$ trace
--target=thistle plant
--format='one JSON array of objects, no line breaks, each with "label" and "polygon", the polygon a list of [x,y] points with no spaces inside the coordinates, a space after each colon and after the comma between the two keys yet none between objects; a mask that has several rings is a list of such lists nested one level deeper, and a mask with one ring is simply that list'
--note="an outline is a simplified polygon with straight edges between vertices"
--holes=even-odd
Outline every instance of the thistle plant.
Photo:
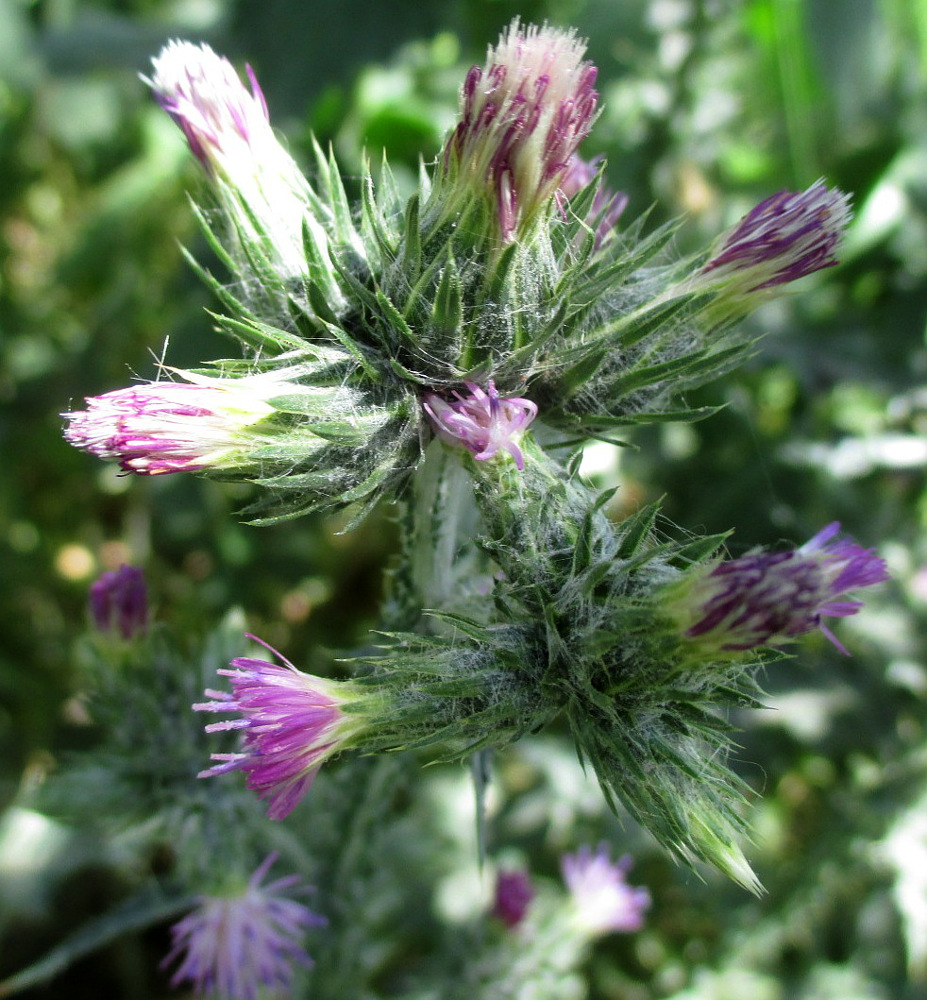
[{"label": "thistle plant", "polygon": [[[729,766],[729,708],[761,704],[755,669],[816,627],[846,652],[822,620],[852,615],[861,607],[858,592],[887,578],[883,560],[827,527],[799,549],[724,558],[724,538],[672,529],[653,504],[616,521],[607,507],[613,491],[597,491],[576,472],[582,442],[623,427],[709,416],[684,404],[684,395],[741,363],[754,346],[733,322],[798,278],[832,265],[849,218],[848,198],[819,180],[806,191],[773,194],[702,254],[679,260],[671,249],[677,222],[648,232],[644,219],[624,225],[627,199],[606,189],[601,170],[577,151],[597,118],[596,74],[576,33],[514,22],[461,84],[459,118],[432,170],[423,168],[418,191],[404,202],[387,169],[361,177],[359,203],[350,202],[333,156],[316,147],[310,180],[276,138],[254,73],[247,89],[228,62],[205,47],[174,41],[157,57],[149,84],[203,166],[208,200],[195,211],[226,273],[222,280],[198,268],[223,305],[218,327],[241,342],[245,356],[105,393],[66,415],[68,441],[138,476],[190,472],[254,483],[260,495],[247,514],[262,524],[312,511],[348,511],[352,527],[380,502],[396,505],[403,546],[391,573],[379,645],[343,655],[340,677],[315,677],[288,663],[241,655],[215,667],[232,689],[209,687],[195,711],[234,717],[206,724],[207,734],[239,737],[235,748],[213,750],[207,785],[240,780],[282,821],[304,799],[327,760],[413,749],[446,760],[467,760],[562,720],[615,811],[629,811],[677,859],[712,865],[753,891],[760,886],[744,855],[749,791]],[[639,928],[650,896],[625,884],[626,861],[613,865],[604,850],[567,858],[563,869],[579,914],[593,932]],[[179,934],[190,950],[182,973],[204,989],[240,995],[203,972],[207,917]],[[520,924],[532,893],[514,875],[500,885],[495,911],[510,927]]]}]

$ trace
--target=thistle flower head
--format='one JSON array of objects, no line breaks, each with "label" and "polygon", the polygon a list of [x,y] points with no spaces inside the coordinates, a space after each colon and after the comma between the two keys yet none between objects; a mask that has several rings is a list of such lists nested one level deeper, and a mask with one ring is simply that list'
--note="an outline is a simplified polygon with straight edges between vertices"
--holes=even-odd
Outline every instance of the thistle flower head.
[{"label": "thistle flower head", "polygon": [[174,988],[184,981],[192,983],[195,995],[230,1000],[254,1000],[265,990],[277,996],[289,993],[296,965],[307,967],[313,963],[300,944],[307,928],[327,924],[326,920],[288,896],[295,892],[306,892],[308,887],[299,886],[299,876],[287,876],[266,885],[261,883],[277,857],[272,853],[252,875],[242,893],[222,897],[204,896],[199,899],[197,908],[172,927],[172,949],[161,964],[165,966],[182,956],[182,961],[170,980]]},{"label": "thistle flower head", "polygon": [[228,60],[218,55],[206,44],[197,45],[173,39],[152,60],[152,79],[144,78],[152,89],[156,101],[173,119],[182,130],[193,153],[209,173],[234,174],[234,160],[252,160],[262,143],[275,142],[270,126],[266,101],[250,66],[245,67],[251,90],[243,86],[237,73]]},{"label": "thistle flower head", "polygon": [[528,873],[522,870],[502,870],[497,873],[492,914],[510,928],[515,928],[520,924],[535,894]]},{"label": "thistle flower head", "polygon": [[718,285],[726,294],[749,295],[782,285],[837,263],[834,254],[842,239],[851,215],[847,196],[838,190],[829,188],[820,180],[803,192],[782,191],[761,202],[734,227],[718,240],[716,251],[695,276],[697,284]]},{"label": "thistle flower head", "polygon": [[833,521],[799,549],[776,553],[753,553],[694,572],[670,602],[671,612],[684,627],[684,637],[715,653],[738,652],[766,645],[779,645],[818,627],[840,652],[849,654],[823,622],[823,618],[852,616],[862,608],[862,601],[845,599],[848,592],[888,580],[886,564],[875,552],[847,540],[834,540],[841,526]]},{"label": "thistle flower head", "polygon": [[433,393],[426,394],[423,401],[423,407],[435,431],[441,439],[452,445],[463,446],[472,452],[477,460],[491,459],[501,450],[508,452],[520,470],[524,468],[524,459],[516,440],[537,415],[537,406],[528,399],[515,397],[501,398],[491,379],[486,392],[475,383],[467,382],[468,396],[455,391],[455,400],[450,402]]},{"label": "thistle flower head", "polygon": [[220,669],[218,673],[231,679],[232,692],[206,690],[211,701],[192,705],[195,711],[238,714],[239,718],[206,725],[206,732],[236,730],[242,733],[242,749],[238,752],[213,754],[211,759],[218,762],[197,776],[210,777],[237,770],[246,772],[248,788],[269,801],[268,817],[277,820],[285,818],[306,794],[322,764],[352,744],[352,739],[368,725],[363,715],[357,711],[361,696],[350,682],[337,682],[302,673],[281,656],[284,665],[244,656],[231,661],[231,669]]},{"label": "thistle flower head", "polygon": [[472,66],[461,91],[460,121],[446,142],[443,167],[453,183],[469,190],[468,196],[489,197],[495,205],[502,238],[508,243],[550,202],[568,168],[570,159],[594,121],[598,95],[594,88],[596,68],[584,60],[585,47],[574,34],[547,26],[522,28],[517,18],[501,37],[497,47],[489,47],[484,67]]},{"label": "thistle flower head", "polygon": [[251,89],[246,88],[228,60],[216,54],[208,45],[175,40],[168,43],[152,61],[152,78],[142,78],[152,89],[156,101],[181,128],[191,149],[211,180],[223,186],[224,199],[238,226],[253,239],[259,239],[284,277],[295,279],[303,276],[307,270],[302,238],[304,221],[312,225],[308,181],[272,131],[265,99],[250,65],[246,69]]},{"label": "thistle flower head", "polygon": [[116,570],[104,572],[90,587],[89,604],[90,618],[95,628],[102,633],[118,633],[124,639],[129,640],[144,634],[148,626],[148,602],[146,581],[141,569],[123,564]]},{"label": "thistle flower head", "polygon": [[608,847],[603,843],[594,855],[588,847],[583,847],[575,854],[565,854],[561,860],[561,870],[576,910],[576,919],[580,926],[594,936],[612,932],[631,932],[639,930],[643,926],[644,914],[652,902],[647,889],[628,885],[625,877],[632,864],[631,856],[624,856],[614,863],[610,860]]},{"label": "thistle flower head", "polygon": [[72,445],[104,459],[118,460],[122,471],[143,475],[155,475],[234,466],[243,449],[254,439],[253,427],[276,412],[266,399],[281,392],[279,383],[260,376],[248,376],[236,379],[211,379],[183,372],[186,382],[160,381],[143,383],[86,399],[87,409],[62,414],[70,421],[63,434]]}]

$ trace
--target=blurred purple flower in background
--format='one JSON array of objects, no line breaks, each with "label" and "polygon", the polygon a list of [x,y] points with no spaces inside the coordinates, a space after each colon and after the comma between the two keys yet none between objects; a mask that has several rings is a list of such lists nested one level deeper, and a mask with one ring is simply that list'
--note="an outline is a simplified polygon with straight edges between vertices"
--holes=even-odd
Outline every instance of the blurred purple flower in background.
[{"label": "blurred purple flower in background", "polygon": [[492,914],[510,928],[515,928],[520,924],[535,894],[528,873],[522,870],[502,870],[497,873]]},{"label": "blurred purple flower in background", "polygon": [[255,1000],[264,989],[277,996],[289,994],[296,964],[309,968],[313,963],[300,944],[309,927],[326,925],[327,920],[287,896],[308,891],[297,875],[287,876],[266,885],[260,884],[278,856],[271,853],[251,876],[244,891],[236,895],[200,897],[197,908],[172,927],[172,949],[161,964],[163,968],[182,956],[181,963],[172,976],[171,985],[175,987],[185,980],[191,982],[196,995],[228,1000]]},{"label": "blurred purple flower in background", "polygon": [[90,587],[89,600],[90,617],[93,625],[99,632],[110,633],[118,632],[123,639],[129,640],[144,634],[148,626],[148,597],[146,580],[141,569],[123,564],[116,570],[104,572]]},{"label": "blurred purple flower in background", "polygon": [[643,926],[644,914],[651,904],[651,898],[647,888],[628,886],[625,877],[633,862],[629,855],[625,855],[616,862],[610,861],[608,845],[602,844],[594,854],[588,847],[582,847],[577,853],[564,855],[561,860],[561,869],[574,904],[579,922],[586,930],[595,935],[613,932],[631,932],[639,930]]}]

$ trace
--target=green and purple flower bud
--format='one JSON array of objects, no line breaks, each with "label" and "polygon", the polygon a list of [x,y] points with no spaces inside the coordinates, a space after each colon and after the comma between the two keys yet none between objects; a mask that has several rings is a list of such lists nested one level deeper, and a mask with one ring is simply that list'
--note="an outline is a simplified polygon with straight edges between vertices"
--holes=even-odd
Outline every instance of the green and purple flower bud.
[{"label": "green and purple flower bud", "polygon": [[145,574],[136,566],[120,566],[119,569],[109,570],[90,585],[90,620],[97,631],[112,635],[117,633],[124,639],[134,639],[145,634],[148,629],[148,587],[145,581]]},{"label": "green and purple flower bud", "polygon": [[479,460],[488,460],[501,451],[506,451],[514,460],[519,470],[524,469],[524,458],[517,442],[524,430],[537,416],[537,406],[530,400],[517,397],[501,398],[491,379],[487,391],[470,382],[466,383],[470,395],[455,392],[453,402],[431,392],[425,396],[422,405],[437,435],[449,445],[466,447]]},{"label": "green and purple flower bud", "polygon": [[626,880],[627,873],[633,862],[627,854],[615,862],[610,861],[608,845],[602,844],[594,855],[588,847],[583,847],[575,854],[565,854],[561,860],[561,870],[575,908],[575,918],[578,925],[593,937],[612,932],[628,933],[640,930],[644,922],[644,915],[651,903],[650,894],[646,888],[629,886]]},{"label": "green and purple flower bud", "polygon": [[692,279],[696,287],[717,287],[722,296],[753,297],[837,263],[835,256],[851,217],[847,195],[818,181],[804,192],[780,192],[761,202],[734,227],[718,239],[715,251]]},{"label": "green and purple flower bud", "polygon": [[[198,777],[211,777],[238,770],[245,772],[247,787],[269,803],[267,815],[272,820],[283,820],[305,796],[324,761],[357,744],[357,738],[370,727],[370,713],[379,700],[348,681],[339,682],[303,673],[273,649],[283,665],[252,657],[242,657],[231,660],[231,669],[220,669],[217,673],[230,678],[232,691],[205,690],[211,701],[192,705],[195,711],[237,714],[238,718],[206,725],[206,732],[239,731],[243,738],[240,752],[212,754],[215,764]],[[247,636],[270,649],[260,639]]]},{"label": "green and purple flower bud", "polygon": [[70,443],[103,459],[118,460],[121,470],[141,475],[157,475],[176,472],[244,468],[249,464],[248,453],[260,439],[256,427],[277,412],[267,399],[287,391],[278,378],[258,375],[229,379],[209,378],[181,372],[188,382],[159,381],[143,383],[86,399],[87,409],[63,414],[70,421],[63,434]]},{"label": "green and purple flower bud", "polygon": [[[525,232],[552,200],[566,173],[577,146],[587,135],[595,117],[598,95],[594,87],[597,71],[591,63],[583,60],[585,45],[572,33],[545,26],[521,26],[517,18],[502,36],[497,46],[488,48],[486,65],[471,67],[461,92],[460,121],[444,146],[443,171],[459,199],[482,199],[493,207],[503,241],[510,242]],[[452,207],[459,210],[459,203],[452,197]]]},{"label": "green and purple flower bud", "polygon": [[312,214],[308,182],[271,127],[266,102],[250,65],[246,68],[251,90],[245,87],[229,61],[215,53],[209,46],[174,40],[168,43],[153,60],[152,79],[145,78],[159,104],[182,129],[191,150],[219,190],[222,203],[244,235],[258,243],[284,279],[302,279],[307,273],[302,227],[309,225],[316,243],[327,247],[324,230]]},{"label": "green and purple flower bud", "polygon": [[707,655],[735,654],[765,646],[779,646],[817,628],[846,656],[848,652],[823,622],[823,618],[856,615],[863,603],[846,597],[850,592],[888,580],[886,563],[874,552],[845,539],[834,540],[841,526],[835,521],[798,549],[778,553],[758,552],[692,570],[682,582],[671,585],[667,608],[684,636]]},{"label": "green and purple flower bud", "polygon": [[171,985],[175,988],[185,981],[191,982],[195,996],[236,1000],[253,1000],[266,989],[274,995],[288,993],[293,980],[295,966],[311,967],[313,963],[301,944],[307,928],[327,925],[327,921],[290,896],[310,891],[295,875],[283,877],[267,885],[261,883],[278,856],[272,853],[253,873],[243,891],[223,896],[201,896],[197,908],[172,927],[172,949],[161,964],[162,968],[181,958],[180,964],[172,976]]}]

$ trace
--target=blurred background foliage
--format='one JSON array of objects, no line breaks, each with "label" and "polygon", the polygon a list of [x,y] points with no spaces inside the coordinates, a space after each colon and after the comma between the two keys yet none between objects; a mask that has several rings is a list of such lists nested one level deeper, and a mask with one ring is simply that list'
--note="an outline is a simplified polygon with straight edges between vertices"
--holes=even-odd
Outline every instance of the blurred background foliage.
[{"label": "blurred background foliage", "polygon": [[[153,375],[158,358],[183,367],[237,351],[210,328],[208,295],[182,261],[178,243],[205,257],[185,196],[199,181],[181,138],[137,78],[169,37],[205,40],[237,62],[254,65],[277,125],[299,158],[313,133],[333,145],[347,175],[359,173],[363,147],[376,161],[382,149],[410,185],[420,157],[433,158],[452,119],[462,74],[513,16],[577,27],[598,67],[604,111],[583,153],[607,155],[609,184],[630,194],[628,218],[652,208],[650,225],[684,213],[681,250],[701,246],[771,192],[805,187],[821,176],[852,194],[856,215],[842,264],[759,311],[750,322],[763,341],[750,365],[688,401],[726,407],[704,423],[634,430],[627,449],[589,447],[584,468],[602,484],[618,482],[616,516],[663,495],[668,530],[736,531],[729,548],[803,541],[832,519],[888,558],[894,580],[839,629],[854,657],[846,660],[817,635],[763,678],[772,710],[740,719],[742,772],[756,789],[754,863],[769,892],[758,901],[708,875],[704,883],[668,864],[643,835],[608,818],[556,736],[511,751],[499,761],[498,841],[518,843],[536,870],[550,874],[566,830],[607,837],[637,852],[635,875],[655,896],[648,929],[634,939],[603,940],[589,966],[591,996],[616,1000],[882,1000],[927,997],[927,667],[923,629],[927,611],[927,349],[927,5],[916,0],[401,0],[0,0],[0,648],[0,807],[28,804],[29,791],[91,738],[82,724],[72,660],[91,580],[125,561],[145,566],[161,617],[182,634],[201,634],[234,605],[243,608],[250,628],[309,669],[329,650],[363,643],[375,616],[394,536],[389,510],[344,536],[335,520],[306,519],[261,530],[239,522],[247,490],[181,477],[127,479],[64,444],[59,413],[84,398]],[[0,974],[6,974],[120,894],[118,865],[74,832],[64,853],[26,825],[21,807],[0,822]],[[139,954],[166,949],[163,935],[153,943],[131,937],[35,996],[161,996],[165,980],[139,974]]]}]

